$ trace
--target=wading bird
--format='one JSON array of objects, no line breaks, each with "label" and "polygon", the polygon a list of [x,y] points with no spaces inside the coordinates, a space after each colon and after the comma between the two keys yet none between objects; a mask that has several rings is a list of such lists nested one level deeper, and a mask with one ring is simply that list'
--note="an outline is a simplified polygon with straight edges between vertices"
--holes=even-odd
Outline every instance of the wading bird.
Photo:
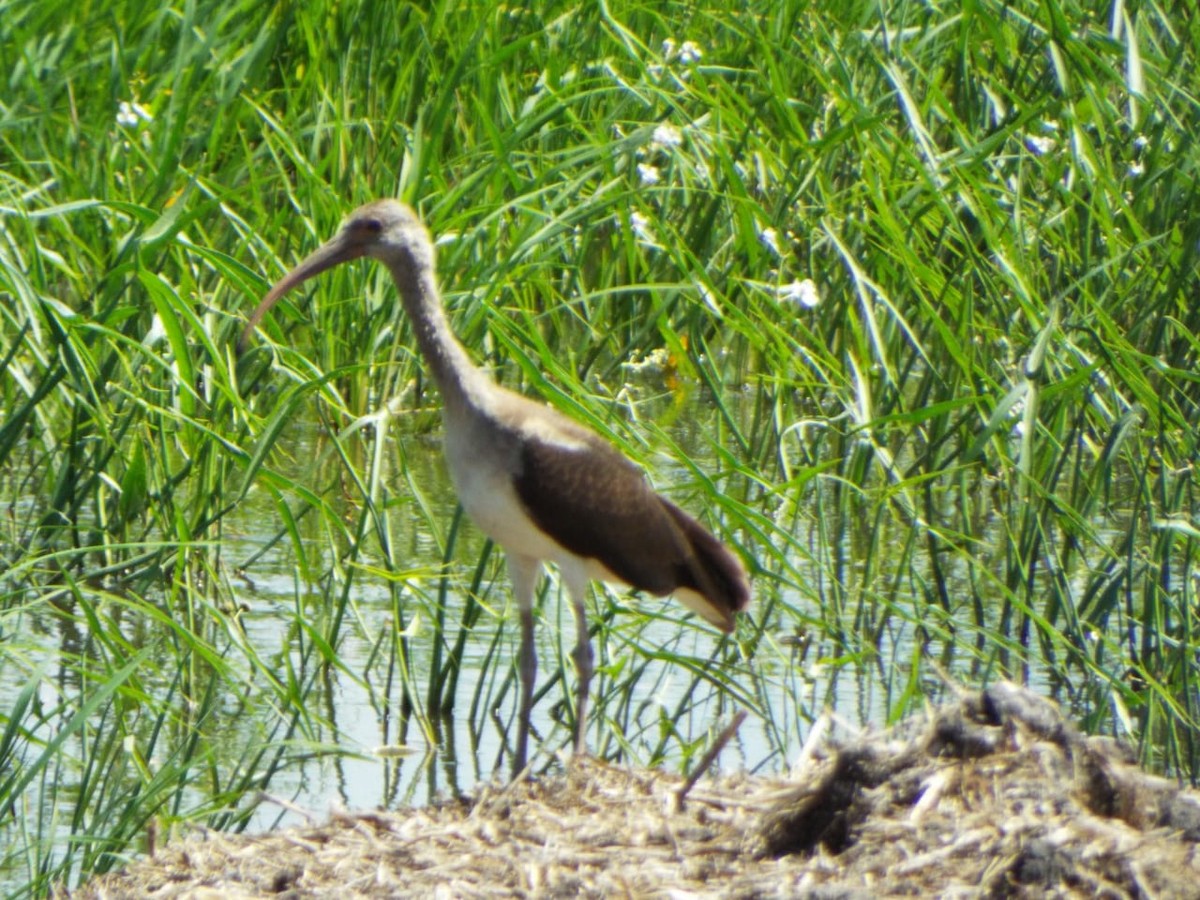
[{"label": "wading bird", "polygon": [[737,557],[685,512],[653,491],[642,472],[596,433],[550,408],[498,386],[472,361],[447,324],[437,287],[433,244],[427,231],[411,208],[387,198],[360,207],[344,222],[337,235],[302,261],[270,289],[248,321],[237,344],[240,352],[267,311],[288,291],[335,265],[364,256],[378,260],[390,270],[421,352],[439,388],[443,403],[445,455],[458,496],[469,517],[505,551],[521,626],[519,658],[520,706],[513,766],[514,778],[525,769],[536,663],[533,614],[536,583],[544,563],[555,563],[571,597],[578,639],[573,655],[578,674],[575,752],[585,753],[585,723],[593,657],[584,607],[590,579],[622,583],[660,596],[671,594],[720,630],[732,633],[737,613],[747,608],[751,597],[745,572]]}]

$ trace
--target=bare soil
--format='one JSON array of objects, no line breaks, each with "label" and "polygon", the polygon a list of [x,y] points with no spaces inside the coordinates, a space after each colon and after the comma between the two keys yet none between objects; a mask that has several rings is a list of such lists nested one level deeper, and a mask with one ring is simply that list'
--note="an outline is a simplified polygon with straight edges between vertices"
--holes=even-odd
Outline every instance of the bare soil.
[{"label": "bare soil", "polygon": [[1200,898],[1200,794],[1140,771],[1113,740],[1081,736],[1050,703],[1023,689],[1002,684],[965,696],[924,723],[836,747],[809,747],[791,779],[738,776],[705,779],[689,790],[678,776],[577,760],[561,775],[481,788],[469,799],[416,809],[334,816],[320,827],[298,827],[253,837],[196,831],[121,871],[95,879],[69,897],[106,898],[599,897],[862,897],[1031,897]]}]

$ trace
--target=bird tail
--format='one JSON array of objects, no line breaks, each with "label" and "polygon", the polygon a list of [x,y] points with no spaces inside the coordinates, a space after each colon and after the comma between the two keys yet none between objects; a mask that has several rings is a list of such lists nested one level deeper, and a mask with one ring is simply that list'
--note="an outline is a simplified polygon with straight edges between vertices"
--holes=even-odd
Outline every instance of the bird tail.
[{"label": "bird tail", "polygon": [[738,558],[696,520],[669,501],[659,498],[687,541],[690,551],[678,575],[678,585],[674,592],[676,598],[715,626],[728,633],[733,631],[735,615],[747,609],[751,598],[749,585],[745,570]]}]

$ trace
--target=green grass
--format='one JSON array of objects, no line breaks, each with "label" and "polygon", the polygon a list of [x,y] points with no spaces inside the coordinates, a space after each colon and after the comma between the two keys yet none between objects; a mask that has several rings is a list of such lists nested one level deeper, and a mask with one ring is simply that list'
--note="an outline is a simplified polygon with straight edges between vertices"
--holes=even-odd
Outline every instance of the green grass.
[{"label": "green grass", "polygon": [[[330,234],[349,208],[380,195],[412,202],[438,238],[443,291],[457,333],[499,380],[541,397],[608,436],[743,555],[753,574],[755,606],[733,641],[665,621],[668,608],[600,591],[593,620],[600,668],[590,746],[617,760],[688,767],[733,706],[749,707],[763,742],[747,764],[781,771],[823,707],[853,694],[861,717],[894,722],[940,695],[942,672],[973,685],[1004,677],[1032,681],[1067,705],[1086,729],[1127,738],[1149,766],[1197,782],[1196,506],[1198,162],[1199,24],[1163,5],[1064,2],[647,4],[612,2],[494,8],[489,4],[73,4],[0,1],[0,509],[0,879],[16,894],[43,894],[140,853],[150,824],[245,827],[261,791],[288,784],[309,761],[357,753],[338,730],[337,685],[353,685],[378,713],[386,741],[423,746],[454,718],[502,735],[514,707],[514,627],[501,560],[455,512],[433,452],[438,407],[384,273],[365,265],[339,268],[271,312],[248,359],[233,358],[233,339],[267,285]],[[555,582],[547,590],[539,706],[547,751],[568,742],[573,678]],[[666,372],[634,374],[629,361],[666,360]],[[821,296],[813,309],[794,299],[805,278]]]}]

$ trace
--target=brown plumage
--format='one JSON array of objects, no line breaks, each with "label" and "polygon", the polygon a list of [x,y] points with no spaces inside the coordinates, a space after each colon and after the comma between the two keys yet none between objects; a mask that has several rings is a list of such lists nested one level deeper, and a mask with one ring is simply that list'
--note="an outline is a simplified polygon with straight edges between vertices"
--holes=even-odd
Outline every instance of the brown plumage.
[{"label": "brown plumage", "polygon": [[514,481],[521,503],[538,528],[575,555],[596,561],[621,583],[662,597],[683,588],[699,595],[691,607],[725,633],[734,630],[734,616],[749,600],[742,567],[735,557],[691,517],[652,490],[641,471],[596,434],[571,423],[578,431],[580,450],[570,451],[528,435],[524,440]]},{"label": "brown plumage", "polygon": [[514,759],[514,776],[526,765],[529,721],[536,670],[532,612],[537,578],[544,562],[556,563],[571,597],[579,639],[574,654],[579,676],[575,750],[583,752],[592,656],[585,615],[586,584],[592,578],[620,582],[657,595],[672,594],[723,632],[733,632],[736,614],[748,608],[749,585],[739,559],[689,515],[653,491],[640,470],[595,433],[548,407],[498,386],[474,364],[448,327],[437,290],[432,241],[414,213],[398,201],[380,200],[355,210],[336,236],[304,260],[275,285],[252,314],[237,344],[241,350],[268,309],[289,290],[334,265],[366,255],[385,263],[392,274],[421,351],[441,391],[444,405],[445,450],[452,478],[465,511],[506,552],[521,620],[521,705]]}]

